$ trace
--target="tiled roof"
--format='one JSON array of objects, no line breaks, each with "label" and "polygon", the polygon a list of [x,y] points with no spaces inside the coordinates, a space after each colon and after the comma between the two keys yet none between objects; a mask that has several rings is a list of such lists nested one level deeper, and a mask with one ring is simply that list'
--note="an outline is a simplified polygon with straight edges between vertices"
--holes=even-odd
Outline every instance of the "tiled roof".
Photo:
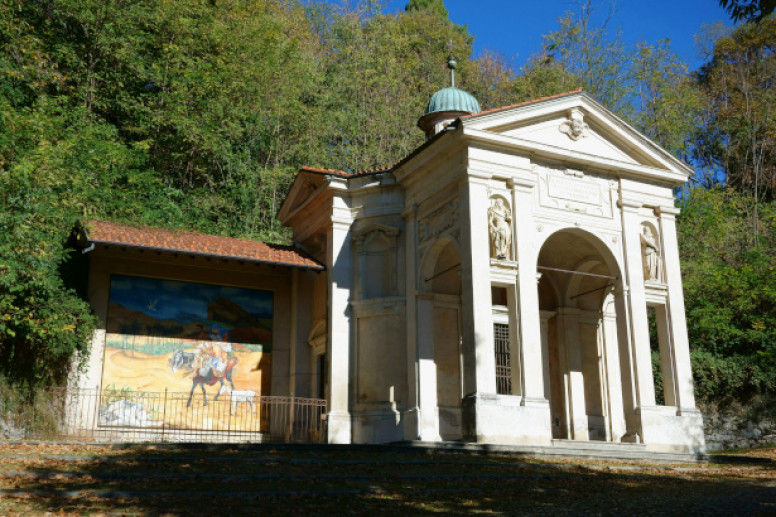
[{"label": "tiled roof", "polygon": [[83,227],[88,243],[97,243],[110,245],[150,249],[216,257],[236,260],[257,262],[320,270],[324,269],[323,265],[296,248],[242,239],[224,237],[191,232],[132,226],[99,220],[84,221]]},{"label": "tiled roof", "polygon": [[341,170],[325,169],[310,167],[302,167],[299,172],[310,172],[318,174],[331,175],[337,176],[345,178],[349,178],[369,175],[372,174],[378,174],[384,172],[389,172],[393,167],[387,167],[364,170],[351,173]]},{"label": "tiled roof", "polygon": [[515,104],[493,108],[475,113],[461,116],[460,119],[465,119],[477,117],[483,115],[506,110],[536,103],[552,99],[566,96],[582,92],[582,88],[581,87],[574,90],[562,93],[544,97],[530,100]]}]

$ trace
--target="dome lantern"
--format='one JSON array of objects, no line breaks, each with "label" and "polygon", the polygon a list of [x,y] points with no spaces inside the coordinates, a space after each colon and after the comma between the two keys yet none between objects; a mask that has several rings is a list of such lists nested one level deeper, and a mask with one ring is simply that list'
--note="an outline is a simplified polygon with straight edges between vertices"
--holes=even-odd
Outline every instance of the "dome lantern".
[{"label": "dome lantern", "polygon": [[457,65],[452,52],[448,57],[447,65],[450,71],[451,86],[437,91],[430,99],[422,116],[418,121],[418,125],[426,134],[427,140],[443,130],[452,122],[460,116],[481,111],[480,105],[474,96],[462,90],[455,87],[455,78],[454,71]]}]

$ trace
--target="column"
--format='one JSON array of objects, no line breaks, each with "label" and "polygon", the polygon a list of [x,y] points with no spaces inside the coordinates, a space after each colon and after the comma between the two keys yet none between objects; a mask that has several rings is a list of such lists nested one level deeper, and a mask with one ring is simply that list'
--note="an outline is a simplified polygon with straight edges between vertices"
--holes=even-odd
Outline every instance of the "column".
[{"label": "column", "polygon": [[555,311],[540,311],[540,321],[543,361],[544,393],[544,397],[549,400],[551,391],[550,382],[549,351],[549,320],[556,315]]},{"label": "column", "polygon": [[627,433],[623,408],[623,395],[624,387],[620,367],[617,320],[619,318],[624,318],[624,315],[617,314],[614,307],[615,303],[614,295],[610,294],[604,303],[601,322],[601,336],[606,379],[607,393],[606,400],[609,419],[609,426],[610,440],[617,442]]},{"label": "column", "polygon": [[520,317],[520,332],[523,405],[548,405],[545,395],[543,358],[537,278],[537,260],[538,252],[535,243],[539,241],[532,215],[534,185],[513,183],[512,187],[514,223],[516,227],[515,248],[518,265],[518,309]]},{"label": "column", "polygon": [[496,394],[495,365],[495,353],[493,337],[489,239],[487,218],[489,203],[486,180],[470,176],[461,185],[461,264],[464,373],[464,397],[485,393]]},{"label": "column", "polygon": [[510,348],[512,395],[518,396],[522,396],[522,362],[520,352],[521,348],[520,343],[520,324],[518,312],[518,294],[517,283],[507,286],[507,294],[509,325]]},{"label": "column", "polygon": [[680,415],[684,409],[695,413],[695,405],[690,357],[685,315],[685,311],[675,221],[675,217],[680,211],[673,207],[660,207],[658,211],[665,280],[667,285],[667,298],[666,311],[668,332],[673,353],[676,401],[675,405],[679,408]]},{"label": "column", "polygon": [[330,364],[328,368],[330,392],[328,420],[328,443],[351,443],[350,395],[351,367],[351,311],[349,305],[352,286],[352,268],[350,234],[351,221],[346,217],[337,217],[337,209],[335,208],[330,232],[327,237],[327,266],[329,283],[328,302],[328,352]]},{"label": "column", "polygon": [[655,406],[654,383],[652,373],[650,344],[645,290],[644,283],[643,262],[640,237],[642,218],[639,212],[642,204],[621,201],[623,225],[623,240],[625,259],[625,275],[629,286],[627,303],[630,317],[632,357],[634,361],[634,368],[636,395],[636,400],[639,407],[650,406]]},{"label": "column", "polygon": [[674,348],[670,333],[667,305],[654,305],[659,348],[660,363],[663,385],[664,398],[666,406],[677,406],[676,387],[676,376],[674,360]]},{"label": "column", "polygon": [[563,330],[564,336],[559,342],[561,348],[559,356],[566,381],[566,396],[569,437],[574,440],[587,441],[589,437],[589,428],[586,410],[585,388],[582,359],[582,348],[579,337],[579,330],[580,310],[575,308],[559,308],[557,312],[558,328]]},{"label": "column", "polygon": [[437,370],[434,358],[434,293],[419,293],[417,297],[417,318],[419,323],[417,331],[417,335],[418,409],[418,439],[425,441],[441,441],[439,430],[439,417],[437,393]]}]

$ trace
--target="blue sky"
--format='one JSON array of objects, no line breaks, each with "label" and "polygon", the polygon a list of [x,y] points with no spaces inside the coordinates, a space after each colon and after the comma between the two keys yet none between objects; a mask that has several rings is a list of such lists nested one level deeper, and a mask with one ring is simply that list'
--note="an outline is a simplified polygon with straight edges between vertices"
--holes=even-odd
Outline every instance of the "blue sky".
[{"label": "blue sky", "polygon": [[[529,56],[540,48],[542,41],[541,36],[557,29],[559,25],[557,20],[569,11],[579,12],[579,1],[570,0],[444,0],[452,22],[468,26],[469,32],[475,36],[475,54],[479,54],[483,49],[491,49],[513,58],[515,67],[521,66]],[[620,27],[627,45],[643,40],[653,44],[664,38],[670,39],[675,52],[694,69],[698,68],[703,62],[697,53],[693,39],[703,24],[721,21],[731,26],[729,19],[716,0],[619,0],[610,28]],[[405,9],[408,0],[389,0],[384,11],[390,13]],[[608,1],[595,1],[601,14],[605,14]],[[339,0],[328,0],[333,4]]]}]

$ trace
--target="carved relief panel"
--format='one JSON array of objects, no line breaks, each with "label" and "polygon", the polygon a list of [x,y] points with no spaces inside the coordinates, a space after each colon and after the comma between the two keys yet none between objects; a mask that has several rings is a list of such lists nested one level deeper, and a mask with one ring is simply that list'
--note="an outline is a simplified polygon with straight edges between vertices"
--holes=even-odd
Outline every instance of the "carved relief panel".
[{"label": "carved relief panel", "polygon": [[418,220],[418,234],[419,242],[421,247],[432,243],[443,234],[446,234],[457,240],[459,237],[459,201],[456,199],[444,204]]}]

